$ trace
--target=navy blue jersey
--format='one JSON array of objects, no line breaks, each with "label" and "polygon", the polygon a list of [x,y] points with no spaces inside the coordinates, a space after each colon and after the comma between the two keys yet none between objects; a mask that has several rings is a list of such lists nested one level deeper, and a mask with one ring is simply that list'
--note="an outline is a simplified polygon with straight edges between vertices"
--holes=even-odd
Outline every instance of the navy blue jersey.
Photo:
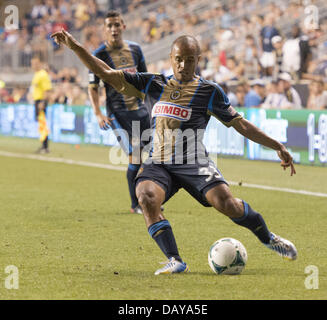
[{"label": "navy blue jersey", "polygon": [[204,131],[211,116],[215,117],[229,128],[234,121],[242,116],[231,106],[228,98],[220,86],[213,82],[205,80],[200,77],[196,77],[191,81],[185,84],[178,81],[172,76],[166,77],[162,74],[140,73],[133,74],[126,72],[121,72],[121,78],[123,85],[121,91],[122,93],[144,99],[148,94],[155,102],[152,109],[152,120],[154,132],[153,137],[153,144],[151,154],[151,158],[162,163],[166,163],[181,156],[183,160],[197,157],[199,153],[207,155],[203,143],[202,143]]},{"label": "navy blue jersey", "polygon": [[[103,61],[113,69],[126,71],[131,73],[140,72],[146,72],[147,70],[143,54],[139,45],[133,42],[124,40],[123,42],[123,46],[119,48],[113,48],[106,42],[101,45],[98,49],[93,52],[95,56]],[[110,114],[119,111],[127,111],[136,110],[144,107],[142,100],[135,97],[127,96],[119,93],[108,84],[104,83],[106,94],[106,101],[107,113]],[[93,73],[89,71],[89,87],[99,87],[100,79]]]}]

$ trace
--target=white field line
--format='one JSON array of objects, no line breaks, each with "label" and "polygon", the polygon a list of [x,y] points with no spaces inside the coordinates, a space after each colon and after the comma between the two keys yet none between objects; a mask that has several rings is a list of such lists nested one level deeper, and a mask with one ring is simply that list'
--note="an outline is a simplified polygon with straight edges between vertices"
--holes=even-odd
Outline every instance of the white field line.
[{"label": "white field line", "polygon": [[[122,171],[126,171],[127,168],[123,166],[104,164],[95,163],[91,162],[68,159],[38,155],[28,154],[14,153],[0,150],[0,156],[19,158],[37,160],[75,165],[78,165],[90,167],[101,168],[111,170]],[[284,192],[311,196],[322,197],[327,197],[326,193],[313,192],[304,190],[293,189],[289,188],[284,188],[271,186],[255,184],[245,183],[241,183],[241,186],[251,188],[274,191]],[[239,186],[240,183],[232,181],[228,181],[229,185]]]},{"label": "white field line", "polygon": [[39,155],[29,154],[14,153],[0,150],[0,156],[12,157],[17,158],[22,158],[27,159],[38,160],[52,162],[62,163],[74,165],[78,165],[90,167],[100,168],[119,171],[126,171],[127,167],[113,165],[96,163],[91,162],[68,159],[53,157]]},{"label": "white field line", "polygon": [[[277,191],[291,193],[306,195],[312,196],[323,197],[327,197],[327,194],[325,193],[314,192],[303,190],[302,190],[287,188],[276,187],[263,185],[254,184],[246,183],[242,183],[241,185],[244,187],[261,189],[266,190]],[[237,182],[228,181],[229,184],[238,186],[241,184],[237,183]]]}]

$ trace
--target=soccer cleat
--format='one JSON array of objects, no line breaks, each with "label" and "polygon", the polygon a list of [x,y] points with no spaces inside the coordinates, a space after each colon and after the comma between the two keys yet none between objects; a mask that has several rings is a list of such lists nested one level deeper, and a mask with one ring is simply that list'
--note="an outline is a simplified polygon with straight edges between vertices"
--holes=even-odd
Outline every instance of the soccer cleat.
[{"label": "soccer cleat", "polygon": [[142,208],[138,205],[135,207],[130,209],[131,213],[139,214],[143,214]]},{"label": "soccer cleat", "polygon": [[[142,208],[138,205],[135,207],[130,209],[130,212],[133,213],[139,214],[143,214]],[[162,206],[160,207],[162,213],[164,211],[164,207]]]},{"label": "soccer cleat", "polygon": [[184,272],[185,273],[190,271],[189,268],[185,262],[180,262],[173,257],[169,259],[170,260],[162,263],[163,264],[167,264],[162,268],[158,269],[155,273],[155,275],[163,274],[182,273]]},{"label": "soccer cleat", "polygon": [[284,258],[288,260],[295,260],[297,257],[297,250],[294,244],[288,240],[282,238],[272,233],[271,234],[271,239],[269,243],[265,244],[267,248],[271,249]]},{"label": "soccer cleat", "polygon": [[34,152],[37,154],[46,154],[50,152],[51,151],[47,148],[41,147]]}]

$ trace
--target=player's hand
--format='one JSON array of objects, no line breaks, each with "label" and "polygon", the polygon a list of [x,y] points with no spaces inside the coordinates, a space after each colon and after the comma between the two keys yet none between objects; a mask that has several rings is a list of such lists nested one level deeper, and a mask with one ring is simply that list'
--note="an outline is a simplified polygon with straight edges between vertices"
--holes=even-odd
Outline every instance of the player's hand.
[{"label": "player's hand", "polygon": [[97,119],[100,129],[104,130],[108,130],[110,128],[111,124],[111,123],[113,120],[113,119],[103,115],[104,114],[99,114],[98,116],[97,114]]},{"label": "player's hand", "polygon": [[291,176],[294,174],[296,174],[296,171],[294,165],[292,156],[290,154],[284,146],[282,145],[281,149],[277,151],[278,155],[281,160],[281,165],[285,171],[287,167],[290,167],[291,169]]},{"label": "player's hand", "polygon": [[67,46],[69,48],[73,50],[80,45],[78,41],[68,32],[63,29],[60,31],[56,32],[53,34],[51,36],[58,45],[63,44]]}]

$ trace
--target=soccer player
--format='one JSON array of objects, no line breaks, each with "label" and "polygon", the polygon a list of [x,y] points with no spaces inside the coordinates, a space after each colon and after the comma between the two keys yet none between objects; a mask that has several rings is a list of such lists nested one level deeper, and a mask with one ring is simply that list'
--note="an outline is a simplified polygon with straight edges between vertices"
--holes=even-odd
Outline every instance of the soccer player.
[{"label": "soccer player", "polygon": [[[140,160],[136,157],[132,158],[132,154],[133,148],[132,141],[139,141],[141,137],[132,137],[132,121],[139,121],[141,133],[150,127],[150,118],[147,110],[142,100],[138,98],[124,95],[118,92],[108,83],[104,83],[106,94],[106,116],[101,112],[99,102],[99,87],[100,79],[94,73],[90,71],[89,76],[89,86],[88,91],[91,103],[99,125],[101,129],[106,130],[112,127],[117,134],[117,138],[122,148],[129,157],[129,163],[127,171],[127,178],[131,203],[131,212],[142,214],[135,192],[135,185],[134,181],[137,173],[140,167]],[[108,12],[104,21],[106,41],[94,52],[95,56],[103,61],[113,69],[131,72],[131,73],[147,71],[143,54],[139,45],[133,42],[123,40],[122,36],[126,26],[119,12],[112,10]],[[125,140],[119,133],[119,129],[123,129],[127,132],[129,137]],[[141,149],[145,144],[141,144]]]},{"label": "soccer player", "polygon": [[41,147],[35,153],[49,153],[49,147],[48,130],[45,117],[50,91],[52,90],[52,86],[50,78],[48,72],[44,69],[43,64],[40,56],[36,55],[31,59],[31,66],[34,72],[35,72],[32,81],[32,96],[34,101],[35,109],[35,120],[39,122],[40,139],[42,143]]},{"label": "soccer player", "polygon": [[[136,179],[136,193],[143,212],[146,225],[149,233],[169,260],[166,265],[155,272],[155,275],[186,272],[190,270],[179,254],[178,249],[170,223],[165,219],[159,207],[177,192],[179,188],[183,188],[187,191],[204,206],[213,207],[227,216],[235,223],[252,231],[265,246],[287,259],[293,260],[297,258],[297,251],[293,243],[270,232],[261,214],[252,209],[246,201],[236,198],[232,195],[228,185],[219,171],[209,157],[202,143],[201,137],[211,115],[215,117],[228,127],[232,127],[245,137],[255,142],[275,150],[281,160],[281,166],[285,169],[290,166],[291,175],[296,174],[292,157],[283,144],[271,138],[250,122],[245,119],[231,106],[227,97],[218,85],[195,75],[195,71],[200,58],[200,48],[196,39],[191,36],[182,36],[176,39],[172,44],[170,57],[174,75],[168,77],[159,74],[141,73],[134,74],[112,69],[88,53],[70,34],[63,30],[52,35],[58,43],[63,43],[73,50],[83,63],[104,81],[110,83],[118,91],[141,97],[149,95],[157,101],[153,107],[152,116],[154,120],[154,133],[153,148],[148,160],[144,162]],[[180,145],[191,142],[198,141],[195,150],[188,147],[176,153],[180,149]],[[177,135],[172,134],[171,130],[176,128],[180,130]],[[189,141],[185,141],[184,135],[187,131]],[[166,148],[169,144],[173,147],[166,152]]]}]

